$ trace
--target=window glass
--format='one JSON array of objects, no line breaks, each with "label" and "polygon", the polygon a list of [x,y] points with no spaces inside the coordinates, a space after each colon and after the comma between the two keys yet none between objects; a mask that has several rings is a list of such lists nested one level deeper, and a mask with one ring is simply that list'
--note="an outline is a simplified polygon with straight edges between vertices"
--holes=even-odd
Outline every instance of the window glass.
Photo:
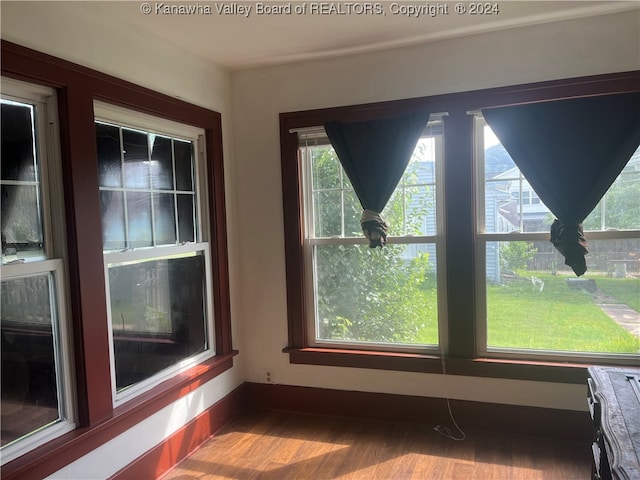
[{"label": "window glass", "polygon": [[541,203],[539,198],[515,164],[508,153],[500,143],[491,130],[486,124],[483,129],[484,141],[484,187],[485,223],[484,228],[486,233],[505,233],[517,231],[524,232],[547,232],[554,218],[547,207]]},{"label": "window glass", "polygon": [[194,171],[192,162],[190,160],[193,155],[193,147],[192,143],[181,141],[177,139],[174,142],[175,167],[176,175],[176,189],[180,191],[193,191],[194,186],[193,181],[193,175]]},{"label": "window glass", "polygon": [[53,274],[47,273],[17,279],[3,280],[1,284],[2,314],[2,445],[8,444],[29,434],[43,427],[61,420],[61,406],[59,402],[54,339],[55,303]]},{"label": "window glass", "polygon": [[[3,97],[0,102],[1,114],[1,203],[2,273],[0,281],[1,422],[1,444],[2,464],[58,435],[73,428],[70,396],[68,389],[70,382],[70,367],[67,353],[64,349],[66,327],[62,292],[65,288],[63,262],[56,256],[60,249],[54,246],[63,240],[45,232],[51,228],[50,205],[54,201],[45,167],[55,166],[58,157],[48,142],[44,126],[55,116],[53,92],[48,89],[3,79]],[[64,221],[58,212],[57,221]]]},{"label": "window glass", "polygon": [[99,182],[101,187],[118,187],[122,186],[122,155],[120,135],[120,130],[115,126],[97,123],[96,127],[99,175]]},{"label": "window glass", "polygon": [[[155,189],[173,190],[174,186],[173,160],[172,149],[172,140],[167,137],[152,134],[150,139],[152,148],[151,159],[151,172],[152,184]],[[190,164],[190,156],[186,159],[181,160],[185,163]]]},{"label": "window glass", "polygon": [[132,188],[150,188],[150,174],[149,141],[148,134],[124,128],[122,130],[122,144],[125,187]]},{"label": "window glass", "polygon": [[314,248],[316,283],[316,340],[417,345],[438,343],[437,288],[435,258],[435,243],[416,243],[409,245],[386,245],[382,251],[371,251],[367,245],[319,245]]},{"label": "window glass", "polygon": [[585,230],[606,230],[610,229],[627,230],[640,230],[640,147],[634,154],[626,166],[600,202],[583,223]]},{"label": "window glass", "polygon": [[[99,165],[110,165],[110,170],[122,172],[122,182],[102,182],[100,189],[101,199],[104,253],[107,277],[115,401],[125,400],[149,388],[181,368],[215,353],[209,317],[212,313],[207,271],[208,246],[199,236],[197,211],[200,207],[196,181],[193,177],[197,171],[194,145],[198,134],[190,130],[191,139],[173,137],[170,133],[153,132],[144,128],[144,122],[166,128],[161,119],[143,118],[97,105],[95,110],[106,117],[114,115],[113,119],[96,121]],[[140,127],[130,128],[129,124],[140,122]]]},{"label": "window glass", "polygon": [[1,119],[2,147],[2,165],[1,169],[2,175],[2,180],[9,181],[37,182],[37,166],[34,148],[35,144],[34,106],[6,100],[2,102]]},{"label": "window glass", "polygon": [[203,279],[205,275],[204,255],[200,252],[165,258],[155,258],[138,261],[108,264],[111,315],[114,343],[117,390],[120,391],[131,385],[146,379],[184,359],[204,351],[208,347],[205,326],[206,305],[203,288]]},{"label": "window glass", "polygon": [[[102,216],[104,250],[109,251],[197,241],[195,189],[192,175],[194,168],[193,146],[191,142],[96,121]],[[123,184],[120,172],[125,176]]]},{"label": "window glass", "polygon": [[128,191],[125,194],[127,213],[127,229],[128,235],[127,244],[129,248],[138,248],[151,246],[153,242],[152,213],[151,196],[150,192]]},{"label": "window glass", "polygon": [[483,244],[486,279],[486,304],[481,316],[486,318],[486,348],[493,351],[516,349],[553,352],[571,352],[613,354],[638,354],[640,348],[640,148],[633,156],[612,186],[583,224],[589,244],[586,258],[588,269],[585,275],[578,278],[564,262],[564,258],[549,241],[549,228],[555,217],[541,201],[520,172],[488,126],[479,119],[483,156],[480,161],[484,171],[484,183],[479,189],[484,191],[484,216],[479,223],[479,239]]},{"label": "window glass", "polygon": [[195,211],[194,196],[187,194],[176,194],[177,205],[178,229],[179,242],[193,242],[195,239]]},{"label": "window glass", "polygon": [[438,344],[437,244],[438,227],[436,203],[436,170],[442,155],[442,123],[433,120],[425,129],[403,176],[382,214],[389,227],[388,245],[381,249],[370,249],[362,233],[360,222],[362,208],[334,150],[325,138],[301,134],[300,144],[307,174],[307,234],[311,251],[307,268],[313,272],[309,287],[313,292],[313,343],[326,343],[396,348]]},{"label": "window glass", "polygon": [[0,185],[0,194],[2,199],[0,216],[3,262],[21,259],[44,258],[44,245],[41,203],[41,187],[37,161],[35,153],[36,144],[35,131],[35,107],[29,104],[3,100],[1,107],[2,163]]},{"label": "window glass", "polygon": [[124,249],[126,244],[125,227],[124,194],[123,191],[103,190],[100,193],[102,220],[103,245],[105,250],[120,250]]},{"label": "window glass", "polygon": [[160,193],[153,193],[154,210],[155,214],[154,219],[154,230],[156,234],[156,241],[159,245],[176,244],[176,200],[174,194]]},{"label": "window glass", "polygon": [[486,242],[487,294],[487,343],[489,347],[603,353],[636,353],[640,351],[639,323],[640,315],[640,262],[628,253],[640,251],[640,239],[590,240],[589,245],[589,270],[585,276],[578,278],[563,264],[564,259],[548,241]]}]

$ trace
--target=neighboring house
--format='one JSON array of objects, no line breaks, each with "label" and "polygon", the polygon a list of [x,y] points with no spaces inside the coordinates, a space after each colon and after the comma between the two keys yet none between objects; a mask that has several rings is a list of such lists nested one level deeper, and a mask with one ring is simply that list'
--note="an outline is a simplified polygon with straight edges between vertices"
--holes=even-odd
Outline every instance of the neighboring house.
[{"label": "neighboring house", "polygon": [[[552,222],[555,217],[544,204],[501,145],[496,145],[488,148],[485,155],[486,169],[485,192],[485,219],[486,231],[493,233],[521,231],[522,232],[544,232],[548,231]],[[488,243],[486,260],[487,277],[491,282],[499,283],[501,274],[498,247],[498,243]],[[640,171],[640,148],[634,154],[629,161],[624,171],[628,173]],[[609,268],[606,264],[600,268]],[[510,163],[515,166],[508,168]],[[549,255],[545,252],[540,255]]]},{"label": "neighboring house", "polygon": [[[485,219],[486,231],[495,233],[520,231],[525,232],[535,232],[548,230],[552,215],[517,167],[513,167],[488,179],[485,183]],[[500,281],[501,270],[497,243],[489,243],[487,250],[486,263],[487,267],[487,278],[496,283]],[[491,155],[487,155],[487,162],[491,162]]]}]

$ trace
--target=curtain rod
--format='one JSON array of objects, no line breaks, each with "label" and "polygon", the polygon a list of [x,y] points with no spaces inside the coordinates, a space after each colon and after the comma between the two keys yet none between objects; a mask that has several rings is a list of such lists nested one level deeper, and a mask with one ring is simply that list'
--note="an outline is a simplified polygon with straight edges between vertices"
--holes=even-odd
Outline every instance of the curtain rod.
[{"label": "curtain rod", "polygon": [[[313,133],[321,134],[325,133],[324,127],[321,125],[317,125],[315,126],[295,128],[289,129],[290,134],[294,133],[298,133],[315,134]],[[448,112],[439,112],[435,113],[429,113],[429,120],[433,119],[436,120],[449,115]]]}]

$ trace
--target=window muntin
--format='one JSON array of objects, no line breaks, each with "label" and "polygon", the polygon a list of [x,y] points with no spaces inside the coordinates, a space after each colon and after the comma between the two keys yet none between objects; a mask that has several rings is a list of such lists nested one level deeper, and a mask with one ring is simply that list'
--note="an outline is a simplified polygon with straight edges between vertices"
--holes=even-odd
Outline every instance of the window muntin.
[{"label": "window muntin", "polygon": [[442,215],[438,215],[441,202],[436,201],[442,190],[438,187],[443,149],[443,127],[440,119],[432,119],[426,127],[403,176],[382,215],[390,226],[387,247],[371,250],[362,234],[359,221],[362,210],[352,187],[322,129],[310,130],[299,134],[305,184],[306,264],[309,319],[309,344],[367,349],[424,350],[439,344],[438,319],[442,316],[437,265],[438,254],[441,250]]},{"label": "window muntin", "polygon": [[96,122],[101,203],[103,215],[103,225],[104,247],[107,251],[191,242],[196,240],[196,192],[193,180],[194,166],[193,142],[104,123]]},{"label": "window muntin", "polygon": [[201,130],[109,106],[96,102],[96,126],[105,264],[112,357],[112,377],[114,401],[118,403],[146,391],[172,375],[214,355],[211,287],[209,246],[201,219],[206,208],[206,193],[201,144],[204,140]]},{"label": "window muntin", "polygon": [[64,217],[60,204],[59,154],[57,150],[57,117],[55,95],[51,89],[2,78],[2,173],[0,181],[2,188],[1,206],[2,214],[2,259],[0,289],[1,346],[2,360],[2,396],[1,447],[3,464],[32,449],[74,428],[73,381],[71,374],[71,356],[65,298],[67,287],[62,256],[64,252]]},{"label": "window muntin", "polygon": [[611,357],[631,355],[640,353],[637,321],[626,322],[622,317],[640,318],[640,148],[633,156],[607,193],[583,223],[589,242],[589,253],[586,258],[589,269],[583,277],[577,278],[549,241],[549,228],[554,217],[540,200],[479,114],[476,118],[476,157],[478,172],[478,215],[477,256],[479,277],[477,281],[478,294],[478,350],[485,354],[509,356],[527,354],[550,357],[582,356]]}]

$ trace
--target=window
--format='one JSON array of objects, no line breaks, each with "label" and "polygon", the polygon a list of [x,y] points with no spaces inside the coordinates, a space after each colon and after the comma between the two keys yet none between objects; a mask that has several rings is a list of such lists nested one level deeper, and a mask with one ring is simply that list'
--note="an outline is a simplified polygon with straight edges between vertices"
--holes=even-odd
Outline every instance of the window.
[{"label": "window", "polygon": [[607,193],[583,224],[589,243],[588,272],[578,279],[564,263],[564,259],[549,241],[549,227],[554,217],[529,185],[482,117],[478,115],[475,120],[476,125],[478,231],[477,255],[478,269],[487,280],[478,282],[478,350],[486,354],[508,356],[530,354],[561,357],[591,354],[595,356],[622,357],[640,352],[640,202],[640,148],[633,156]]},{"label": "window", "polygon": [[[2,41],[2,137],[1,179],[2,264],[0,268],[0,312],[2,369],[1,448],[2,477],[45,478],[147,418],[233,367],[229,290],[221,114],[18,45]],[[5,77],[28,78],[41,85],[55,85],[55,89],[16,82]],[[151,158],[143,158],[141,136],[147,136]],[[143,187],[144,172],[159,173]],[[118,143],[99,134],[113,132],[115,126]],[[113,323],[109,317],[112,301],[116,305]],[[102,229],[103,212],[108,222],[109,229]],[[112,208],[102,211],[101,199]],[[113,107],[126,104],[130,110]]]},{"label": "window", "polygon": [[[484,122],[481,112],[489,108],[550,102],[578,98],[600,98],[600,106],[625,104],[618,95],[637,95],[638,71],[344,107],[280,113],[289,344],[285,349],[291,363],[436,373],[446,372],[451,374],[584,384],[584,363],[635,365],[640,353],[640,261],[640,173],[638,150],[590,216],[583,222],[589,246],[587,275],[578,279],[549,240],[552,214]],[[357,122],[421,112],[448,112],[437,117],[432,115],[418,148],[384,213],[391,225],[388,247],[370,252],[360,232],[358,203],[321,126],[330,121]],[[384,274],[376,275],[373,263],[378,261]],[[433,178],[423,174],[430,168],[436,173]],[[607,105],[606,97],[619,99]]]},{"label": "window", "polygon": [[440,118],[432,116],[396,189],[382,214],[389,226],[387,245],[381,249],[371,249],[360,227],[361,205],[322,127],[302,130],[298,135],[304,180],[305,264],[308,305],[308,345],[364,349],[388,349],[406,351],[436,350],[439,343],[439,308],[442,304],[438,265],[442,244],[442,217],[439,213],[441,188],[440,183],[443,153],[443,126]]},{"label": "window", "polygon": [[206,212],[206,189],[203,180],[206,176],[202,159],[204,137],[202,131],[102,104],[96,102],[96,130],[103,237],[113,368],[114,399],[118,402],[149,388],[168,376],[214,354],[213,330],[208,319],[212,312],[209,245],[202,225]]},{"label": "window", "polygon": [[1,446],[2,464],[75,427],[66,305],[67,285],[64,258],[64,217],[61,210],[56,100],[52,90],[3,78],[1,106],[1,220],[2,254],[0,304],[2,373],[1,380]]}]

